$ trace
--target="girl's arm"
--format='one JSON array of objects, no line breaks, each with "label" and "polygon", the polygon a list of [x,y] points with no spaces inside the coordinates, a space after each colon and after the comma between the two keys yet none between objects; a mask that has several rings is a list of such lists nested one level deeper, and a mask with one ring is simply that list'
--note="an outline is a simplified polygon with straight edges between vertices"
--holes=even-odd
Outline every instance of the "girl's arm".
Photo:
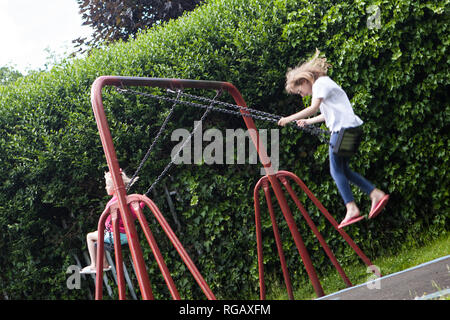
[{"label": "girl's arm", "polygon": [[325,120],[325,118],[323,114],[319,114],[321,115],[312,118],[306,119],[302,119],[297,121],[297,125],[302,127],[304,126],[318,123],[326,121]]},{"label": "girl's arm", "polygon": [[321,105],[322,98],[318,98],[318,99],[313,98],[312,101],[311,106],[301,111],[291,115],[290,116],[281,118],[278,122],[278,125],[283,126],[290,122],[310,117],[319,111],[320,103]]}]

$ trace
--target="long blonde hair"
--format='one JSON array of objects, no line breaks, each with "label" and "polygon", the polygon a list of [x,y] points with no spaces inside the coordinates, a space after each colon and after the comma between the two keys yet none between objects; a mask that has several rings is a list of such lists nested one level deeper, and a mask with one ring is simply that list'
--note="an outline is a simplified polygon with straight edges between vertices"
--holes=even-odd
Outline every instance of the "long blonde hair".
[{"label": "long blonde hair", "polygon": [[[121,176],[126,189],[131,182],[133,183],[130,186],[136,182],[139,178],[140,177],[135,177],[133,181],[130,180],[132,179],[128,177],[125,172],[120,169]],[[110,172],[105,172],[105,176],[104,174],[106,184],[110,184],[111,185],[113,184],[112,177]]]},{"label": "long blonde hair", "polygon": [[317,48],[314,56],[309,60],[292,69],[291,67],[286,74],[286,91],[291,94],[294,93],[298,93],[293,89],[300,84],[303,79],[307,80],[312,84],[321,76],[327,76],[328,68],[332,67],[327,62],[325,57],[319,57],[320,52]]}]

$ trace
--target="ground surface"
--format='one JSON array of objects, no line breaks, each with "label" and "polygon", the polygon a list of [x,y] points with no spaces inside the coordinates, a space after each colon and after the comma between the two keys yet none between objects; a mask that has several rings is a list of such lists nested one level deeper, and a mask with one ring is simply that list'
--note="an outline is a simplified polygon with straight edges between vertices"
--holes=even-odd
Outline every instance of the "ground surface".
[{"label": "ground surface", "polygon": [[406,270],[381,277],[376,280],[348,288],[332,294],[319,298],[321,300],[408,300],[420,298],[434,298],[445,295],[450,295],[450,255],[448,255]]}]

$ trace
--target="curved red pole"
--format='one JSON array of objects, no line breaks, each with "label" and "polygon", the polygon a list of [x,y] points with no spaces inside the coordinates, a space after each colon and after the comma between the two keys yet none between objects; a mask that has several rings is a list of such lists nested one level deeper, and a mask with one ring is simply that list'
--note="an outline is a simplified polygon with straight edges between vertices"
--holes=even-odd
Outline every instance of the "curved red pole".
[{"label": "curved red pole", "polygon": [[179,254],[183,261],[186,265],[204,293],[209,300],[217,300],[206,282],[191,259],[179,240],[175,234],[154,202],[150,199],[144,195],[142,195],[141,201],[145,203],[149,208],[152,212],[159,223]]},{"label": "curved red pole", "polygon": [[303,205],[300,202],[286,178],[279,172],[277,176],[285,187],[291,197],[294,201],[298,209],[299,209],[310,228],[313,232],[319,241],[327,255],[337,270],[347,287],[351,287],[353,285],[350,281],[334,255],[328,246],[325,240],[310,217]]},{"label": "curved red pole", "polygon": [[98,299],[102,299],[103,291],[103,284],[102,280],[103,276],[103,267],[104,245],[104,238],[105,224],[106,220],[110,213],[109,206],[103,212],[99,219],[98,226],[97,230],[98,230],[97,250],[96,263],[97,270],[96,271],[96,288],[95,297],[98,301]]},{"label": "curved red pole", "polygon": [[292,291],[292,286],[286,262],[283,248],[279,231],[273,207],[269,187],[266,179],[263,183],[263,188],[267,203],[272,224],[274,235],[279,256],[282,269],[283,275],[285,282],[288,295],[290,300],[294,300],[293,289]]},{"label": "curved red pole", "polygon": [[282,208],[282,212],[287,223],[295,244],[300,255],[315,291],[317,296],[320,297],[324,295],[324,292],[319,280],[316,272],[306,247],[299,232],[294,219],[291,211],[287,205],[287,201],[282,194],[284,201],[280,203],[280,198],[277,197],[281,208],[285,202],[286,208]]},{"label": "curved red pole", "polygon": [[168,269],[165,263],[159,248],[155,239],[149,227],[142,210],[140,204],[141,199],[142,195],[131,195],[127,197],[127,201],[130,202],[134,209],[137,214],[138,219],[151,249],[165,281],[172,296],[176,300],[180,300],[180,296]]},{"label": "curved red pole", "polygon": [[302,189],[319,209],[330,222],[333,226],[341,235],[350,246],[358,255],[361,259],[367,266],[371,266],[373,264],[370,260],[362,251],[344,230],[338,228],[338,224],[337,222],[322,204],[307,187],[303,181],[299,177],[292,173],[287,171],[279,171],[278,174],[292,178]]},{"label": "curved red pole", "polygon": [[260,186],[263,178],[261,178],[256,185],[254,189],[254,202],[255,214],[256,236],[258,261],[259,282],[260,284],[260,299],[265,301],[266,297],[266,293],[264,277],[264,271],[263,254],[261,222],[260,212],[259,193]]},{"label": "curved red pole", "polygon": [[143,258],[141,249],[129,207],[126,202],[126,190],[121,176],[118,162],[111,135],[104,110],[101,93],[102,87],[109,83],[114,82],[111,77],[99,77],[94,83],[91,89],[91,97],[92,105],[98,128],[103,147],[111,176],[113,181],[115,194],[118,199],[119,210],[125,229],[135,269],[143,299],[147,300],[153,298],[145,265]]}]

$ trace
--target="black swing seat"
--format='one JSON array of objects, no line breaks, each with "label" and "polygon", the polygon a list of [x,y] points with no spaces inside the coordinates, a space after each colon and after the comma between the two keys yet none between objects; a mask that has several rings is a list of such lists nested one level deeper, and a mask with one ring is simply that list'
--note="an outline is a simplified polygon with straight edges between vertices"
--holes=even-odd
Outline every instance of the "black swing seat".
[{"label": "black swing seat", "polygon": [[361,126],[357,126],[359,127],[343,128],[338,132],[338,137],[334,146],[333,146],[333,153],[339,156],[346,157],[350,157],[356,153],[361,142],[362,138],[363,131]]}]

